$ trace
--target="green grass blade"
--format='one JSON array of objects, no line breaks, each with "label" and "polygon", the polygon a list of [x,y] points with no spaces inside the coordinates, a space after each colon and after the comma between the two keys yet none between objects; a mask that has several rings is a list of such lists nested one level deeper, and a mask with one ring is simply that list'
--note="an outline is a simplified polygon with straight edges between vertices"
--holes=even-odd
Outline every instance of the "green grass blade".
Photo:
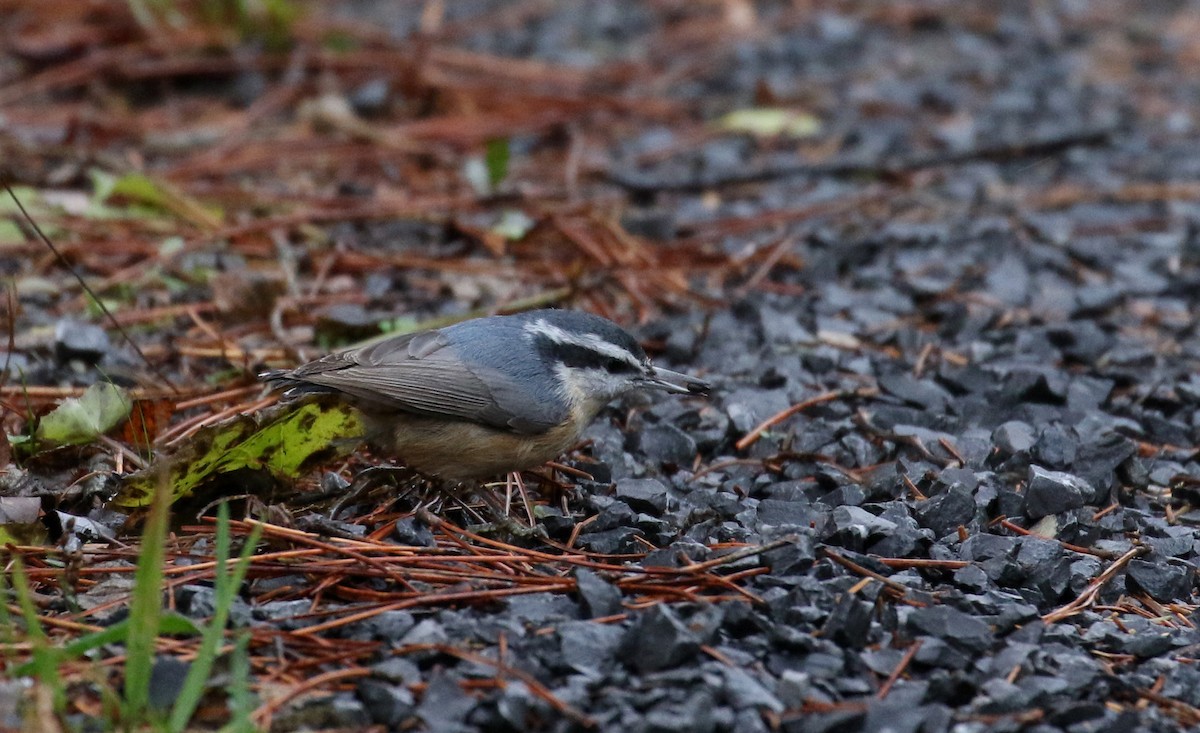
[{"label": "green grass blade", "polygon": [[231,572],[229,566],[231,539],[227,504],[222,503],[218,510],[215,552],[216,564],[214,568],[215,605],[213,618],[205,629],[197,655],[190,667],[179,696],[171,712],[167,728],[172,733],[180,733],[185,730],[202,697],[213,666],[218,655],[231,608],[237,597],[237,592],[244,578],[261,532],[260,528],[256,526],[249,535]]},{"label": "green grass blade", "polygon": [[248,647],[250,636],[248,632],[242,632],[238,636],[230,661],[230,681],[228,685],[230,720],[220,731],[220,733],[253,733],[256,729],[252,717],[256,702],[249,689],[250,669]]},{"label": "green grass blade", "polygon": [[52,690],[54,709],[59,712],[65,710],[66,702],[65,685],[58,672],[59,653],[52,646],[40,624],[37,610],[31,595],[28,578],[24,571],[23,563],[18,555],[12,560],[13,587],[25,625],[27,637],[32,648],[32,672],[41,684]]},{"label": "green grass blade", "polygon": [[[60,649],[60,657],[62,661],[74,660],[93,650],[105,645],[126,642],[130,624],[127,618],[101,630],[87,634],[69,643]],[[158,634],[189,635],[197,635],[202,632],[191,619],[174,612],[168,612],[160,617]],[[10,672],[14,676],[27,676],[33,674],[33,662],[28,662],[15,668]],[[0,611],[0,627],[4,624],[5,614]],[[0,610],[5,610],[1,605]]]},{"label": "green grass blade", "polygon": [[[6,592],[8,586],[6,573],[0,572],[0,667],[7,669],[11,663],[11,648],[15,641],[15,627],[7,603],[8,596]],[[18,676],[10,672],[6,677],[11,678]]]},{"label": "green grass blade", "polygon": [[167,473],[163,471],[157,484],[142,538],[141,553],[135,575],[135,584],[130,604],[129,620],[130,624],[127,636],[124,695],[127,726],[143,718],[149,698],[149,686],[161,613],[166,537],[172,495],[166,479]]}]

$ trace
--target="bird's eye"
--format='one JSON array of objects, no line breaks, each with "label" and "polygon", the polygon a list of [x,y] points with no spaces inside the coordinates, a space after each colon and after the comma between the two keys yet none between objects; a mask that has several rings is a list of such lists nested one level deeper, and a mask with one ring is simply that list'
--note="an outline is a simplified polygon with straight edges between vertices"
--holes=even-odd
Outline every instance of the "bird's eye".
[{"label": "bird's eye", "polygon": [[634,367],[627,362],[619,359],[606,359],[604,365],[605,369],[611,374],[617,374],[628,373],[635,371]]}]

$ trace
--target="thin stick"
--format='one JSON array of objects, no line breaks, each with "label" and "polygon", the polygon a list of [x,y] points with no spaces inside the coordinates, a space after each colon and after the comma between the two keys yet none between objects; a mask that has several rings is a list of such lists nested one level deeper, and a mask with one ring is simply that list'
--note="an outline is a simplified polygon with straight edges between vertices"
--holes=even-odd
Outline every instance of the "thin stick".
[{"label": "thin stick", "polygon": [[176,386],[159,367],[151,362],[139,346],[117,320],[104,303],[94,292],[74,267],[61,253],[27,211],[9,184],[6,180],[3,185],[22,214],[42,241],[56,257],[61,265],[69,271],[113,326],[154,374],[175,393],[179,395],[179,390]]},{"label": "thin stick", "polygon": [[767,419],[755,427],[736,443],[735,447],[739,450],[744,450],[758,440],[765,431],[794,415],[816,405],[861,393],[853,391],[838,390],[823,393],[814,397],[791,406]]},{"label": "thin stick", "polygon": [[1048,624],[1063,620],[1081,612],[1093,604],[1101,589],[1117,575],[1132,559],[1148,553],[1149,549],[1143,546],[1139,546],[1131,549],[1115,561],[1098,576],[1088,586],[1077,598],[1058,609],[1042,616],[1042,620]]},{"label": "thin stick", "polygon": [[922,645],[924,640],[918,639],[910,646],[880,689],[877,694],[877,699],[882,700],[886,698],[892,687],[911,662],[915,655]]},{"label": "thin stick", "polygon": [[890,589],[903,595],[908,594],[909,588],[900,583],[868,569],[833,551],[828,548],[823,548],[823,554],[829,559],[845,567],[858,575],[869,577],[880,582]]}]

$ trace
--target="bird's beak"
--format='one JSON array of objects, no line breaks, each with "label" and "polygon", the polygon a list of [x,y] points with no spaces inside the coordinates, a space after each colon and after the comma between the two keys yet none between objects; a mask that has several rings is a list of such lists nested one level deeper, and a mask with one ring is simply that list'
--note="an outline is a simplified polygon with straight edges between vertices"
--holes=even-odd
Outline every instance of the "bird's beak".
[{"label": "bird's beak", "polygon": [[647,375],[643,383],[646,387],[658,389],[673,393],[686,394],[707,395],[710,391],[711,387],[710,383],[685,374],[651,366],[651,373]]}]

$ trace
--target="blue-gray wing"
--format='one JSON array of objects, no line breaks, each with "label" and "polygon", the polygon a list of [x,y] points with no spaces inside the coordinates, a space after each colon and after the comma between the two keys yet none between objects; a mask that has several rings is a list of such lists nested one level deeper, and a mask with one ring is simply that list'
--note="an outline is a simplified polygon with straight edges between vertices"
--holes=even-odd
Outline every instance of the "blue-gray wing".
[{"label": "blue-gray wing", "polygon": [[364,348],[327,356],[269,380],[284,383],[303,391],[335,391],[351,397],[359,407],[372,411],[393,410],[472,421],[500,429],[527,434],[542,433],[568,419],[567,410],[534,389],[538,382],[507,364],[493,356],[481,363],[465,364],[445,334],[437,330],[395,337]]}]

